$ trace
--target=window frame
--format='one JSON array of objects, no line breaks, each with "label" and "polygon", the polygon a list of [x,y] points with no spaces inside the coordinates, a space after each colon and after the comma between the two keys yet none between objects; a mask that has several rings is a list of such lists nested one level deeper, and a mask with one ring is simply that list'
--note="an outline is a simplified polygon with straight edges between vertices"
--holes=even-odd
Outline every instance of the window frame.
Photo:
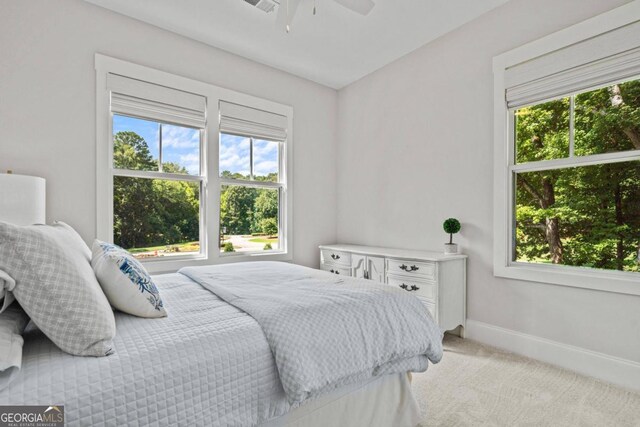
[{"label": "window frame", "polygon": [[[207,121],[205,129],[201,131],[201,166],[200,177],[186,174],[171,174],[155,172],[152,177],[162,179],[166,178],[186,181],[202,178],[200,198],[201,221],[201,254],[145,259],[141,260],[150,273],[174,272],[183,267],[255,260],[289,261],[293,260],[293,184],[290,170],[293,159],[293,107],[155,69],[96,53],[95,58],[96,82],[96,235],[98,239],[113,243],[113,183],[114,171],[123,172],[113,168],[113,117],[110,106],[110,96],[107,84],[107,74],[112,73],[200,95],[206,97]],[[287,117],[287,138],[281,145],[281,171],[284,175],[280,180],[286,191],[286,201],[280,213],[283,231],[280,238],[283,248],[278,251],[239,253],[234,256],[221,256],[218,246],[220,209],[219,205],[221,180],[219,173],[220,116],[218,107],[221,101],[231,102],[281,115]],[[146,171],[126,171],[127,176],[146,175]]]},{"label": "window frame", "polygon": [[[111,187],[111,209],[108,233],[113,236],[113,182],[115,177],[120,177],[189,182],[196,182],[200,185],[199,200],[199,241],[200,249],[199,253],[195,253],[171,256],[171,260],[176,261],[193,260],[202,259],[206,257],[208,243],[206,237],[206,225],[207,211],[206,204],[203,199],[205,189],[206,177],[206,172],[203,166],[206,155],[206,129],[189,126],[181,124],[170,123],[149,117],[136,116],[117,113],[113,113],[110,109],[109,114],[109,120],[111,132],[109,133],[110,159],[111,166],[109,169],[110,176],[109,180]],[[142,119],[159,123],[158,171],[137,170],[121,169],[113,167],[113,119],[114,115]],[[200,165],[200,175],[170,173],[162,171],[162,126],[163,124],[183,127],[198,130],[200,135],[199,141]],[[143,258],[138,261],[149,262],[156,260],[161,260],[158,258]],[[113,237],[109,243],[113,243]]]},{"label": "window frame", "polygon": [[[288,245],[287,239],[286,220],[287,201],[289,196],[286,183],[287,170],[286,153],[286,140],[282,141],[253,136],[246,134],[231,133],[219,131],[220,135],[225,134],[250,139],[250,175],[251,179],[247,180],[228,178],[224,178],[220,176],[219,163],[218,166],[218,190],[220,191],[222,186],[240,186],[274,190],[276,188],[279,192],[278,217],[278,233],[279,241],[277,250],[264,251],[238,252],[231,252],[225,253],[218,248],[221,258],[232,257],[237,257],[245,255],[271,255],[286,254]],[[269,141],[278,143],[278,181],[255,181],[254,170],[253,140]],[[218,226],[220,226],[221,218],[220,212],[218,212]]]},{"label": "window frame", "polygon": [[[508,68],[622,27],[640,20],[640,5],[634,2],[611,11],[493,58],[494,86],[494,228],[493,257],[494,276],[505,278],[635,295],[640,295],[640,274],[636,272],[627,272],[571,266],[528,263],[513,260],[515,244],[515,172],[526,172],[636,160],[640,160],[640,150],[599,154],[587,156],[575,156],[573,150],[573,134],[570,130],[570,156],[566,158],[522,163],[516,163],[515,130],[514,111],[525,106],[507,107],[505,73]],[[576,92],[536,102],[536,104],[569,96],[574,97]],[[571,117],[570,127],[574,121]]]}]

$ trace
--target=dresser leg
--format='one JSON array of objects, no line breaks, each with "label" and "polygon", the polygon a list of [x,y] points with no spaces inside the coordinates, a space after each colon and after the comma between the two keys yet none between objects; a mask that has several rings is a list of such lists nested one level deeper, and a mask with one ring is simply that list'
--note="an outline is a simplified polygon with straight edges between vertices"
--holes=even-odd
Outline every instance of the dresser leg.
[{"label": "dresser leg", "polygon": [[464,326],[460,325],[459,325],[454,328],[449,330],[443,330],[444,334],[449,334],[456,337],[465,338],[465,330]]}]

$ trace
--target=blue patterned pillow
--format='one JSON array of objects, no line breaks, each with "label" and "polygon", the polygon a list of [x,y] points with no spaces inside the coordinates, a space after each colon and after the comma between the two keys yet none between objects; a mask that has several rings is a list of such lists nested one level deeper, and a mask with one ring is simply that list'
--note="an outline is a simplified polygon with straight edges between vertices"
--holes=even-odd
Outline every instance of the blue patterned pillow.
[{"label": "blue patterned pillow", "polygon": [[150,318],[167,316],[159,291],[145,268],[127,251],[116,245],[96,240],[92,248],[92,259],[91,264],[98,280],[104,292],[112,306],[119,310],[136,316]]}]

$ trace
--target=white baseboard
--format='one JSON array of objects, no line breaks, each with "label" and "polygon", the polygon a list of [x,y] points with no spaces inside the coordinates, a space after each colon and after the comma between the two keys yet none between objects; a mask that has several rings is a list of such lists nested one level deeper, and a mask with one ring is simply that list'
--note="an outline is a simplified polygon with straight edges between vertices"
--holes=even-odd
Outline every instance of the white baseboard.
[{"label": "white baseboard", "polygon": [[640,390],[640,363],[566,344],[473,320],[467,318],[465,332],[466,338],[551,364],[633,390]]}]

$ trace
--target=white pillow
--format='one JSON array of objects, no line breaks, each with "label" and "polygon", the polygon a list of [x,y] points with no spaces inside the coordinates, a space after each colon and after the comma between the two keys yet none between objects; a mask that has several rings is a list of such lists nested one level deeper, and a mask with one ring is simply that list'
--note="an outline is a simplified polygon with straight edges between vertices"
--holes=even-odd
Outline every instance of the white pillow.
[{"label": "white pillow", "polygon": [[13,290],[16,284],[14,279],[1,269],[0,272],[0,313],[7,309],[15,299],[11,291]]},{"label": "white pillow", "polygon": [[50,225],[18,226],[0,222],[0,270],[4,271],[4,289],[12,289],[13,296],[35,324],[62,350],[73,355],[86,356],[105,356],[113,353],[113,341],[116,331],[115,319],[107,298],[98,283],[90,263],[91,251],[79,235],[69,226],[61,222]]},{"label": "white pillow", "polygon": [[0,391],[7,387],[11,382],[20,372],[22,360],[23,339],[22,334],[29,320],[29,318],[22,308],[16,303],[8,307],[4,312],[0,314]]},{"label": "white pillow", "polygon": [[119,246],[101,241],[95,240],[93,244],[91,265],[100,284],[111,305],[120,311],[140,317],[151,318],[165,317],[167,314],[158,290],[152,279],[144,267],[130,253]]}]

